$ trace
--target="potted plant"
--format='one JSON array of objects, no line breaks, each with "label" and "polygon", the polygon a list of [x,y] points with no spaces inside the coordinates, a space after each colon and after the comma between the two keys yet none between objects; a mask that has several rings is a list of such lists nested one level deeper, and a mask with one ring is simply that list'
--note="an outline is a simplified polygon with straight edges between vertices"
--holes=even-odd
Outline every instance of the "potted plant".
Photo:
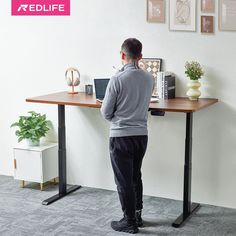
[{"label": "potted plant", "polygon": [[185,67],[186,70],[185,73],[189,78],[190,80],[187,85],[189,89],[188,88],[187,95],[190,100],[198,100],[199,96],[200,98],[201,93],[199,89],[201,85],[201,84],[199,81],[199,80],[204,74],[204,72],[202,67],[199,62],[193,61],[191,62],[186,62]]},{"label": "potted plant", "polygon": [[18,138],[18,142],[20,142],[25,139],[28,143],[29,146],[39,146],[41,137],[44,137],[49,130],[49,122],[46,118],[46,114],[42,115],[33,111],[27,112],[31,115],[27,116],[20,116],[18,121],[12,124],[11,127],[17,127],[19,128],[15,133]]}]

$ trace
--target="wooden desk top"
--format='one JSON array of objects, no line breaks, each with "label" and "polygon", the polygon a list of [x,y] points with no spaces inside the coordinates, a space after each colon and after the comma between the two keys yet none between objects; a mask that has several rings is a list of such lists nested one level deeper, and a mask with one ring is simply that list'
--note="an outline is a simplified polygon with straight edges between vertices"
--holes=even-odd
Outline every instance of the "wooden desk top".
[{"label": "wooden desk top", "polygon": [[[101,103],[97,101],[95,95],[87,95],[84,93],[80,93],[75,95],[71,95],[66,92],[58,92],[60,93],[55,93],[47,95],[36,97],[26,99],[27,102],[40,103],[65,105],[80,106],[97,108],[101,108]],[[176,99],[161,100],[157,103],[150,103],[150,109],[155,110],[169,112],[194,112],[207,107],[213,104],[218,102],[218,99],[214,99],[202,98],[197,101],[191,101],[187,98],[174,98]]]}]

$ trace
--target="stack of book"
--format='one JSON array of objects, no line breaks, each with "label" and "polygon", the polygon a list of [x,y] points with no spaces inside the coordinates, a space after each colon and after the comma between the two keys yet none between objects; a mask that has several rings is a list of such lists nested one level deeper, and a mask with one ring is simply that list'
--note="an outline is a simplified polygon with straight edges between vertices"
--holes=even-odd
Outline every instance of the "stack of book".
[{"label": "stack of book", "polygon": [[175,98],[175,77],[173,74],[165,72],[159,72],[157,76],[157,88],[158,98],[161,99],[170,99]]}]

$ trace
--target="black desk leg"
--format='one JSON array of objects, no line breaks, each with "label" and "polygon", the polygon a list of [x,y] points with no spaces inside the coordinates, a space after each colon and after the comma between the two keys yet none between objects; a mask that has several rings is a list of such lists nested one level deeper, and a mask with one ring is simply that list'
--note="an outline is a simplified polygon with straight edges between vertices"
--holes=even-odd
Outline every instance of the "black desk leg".
[{"label": "black desk leg", "polygon": [[58,105],[58,141],[59,145],[58,156],[58,161],[59,169],[58,167],[59,177],[59,193],[47,199],[42,202],[43,205],[48,205],[54,202],[75,191],[80,188],[82,187],[77,185],[71,187],[67,189],[66,170],[66,138],[65,119],[65,106],[63,105]]},{"label": "black desk leg", "polygon": [[187,113],[186,116],[186,130],[185,151],[185,156],[184,175],[184,179],[183,208],[183,212],[175,221],[172,225],[174,227],[179,227],[186,222],[195,211],[199,209],[200,205],[201,204],[195,203],[191,203],[191,186],[192,166],[192,137],[193,117],[193,113]]}]

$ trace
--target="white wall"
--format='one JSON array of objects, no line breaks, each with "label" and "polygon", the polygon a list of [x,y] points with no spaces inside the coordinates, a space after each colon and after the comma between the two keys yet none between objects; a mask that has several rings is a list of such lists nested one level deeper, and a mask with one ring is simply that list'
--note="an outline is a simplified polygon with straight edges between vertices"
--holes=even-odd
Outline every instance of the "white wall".
[{"label": "white wall", "polygon": [[[146,22],[146,0],[134,0],[72,0],[72,10],[71,17],[10,17],[10,1],[0,1],[0,50],[1,66],[0,75],[1,81],[0,104],[1,109],[0,124],[0,174],[13,175],[12,154],[12,148],[16,141],[13,130],[8,127],[21,114],[33,109],[47,114],[54,124],[54,130],[51,134],[51,140],[57,131],[57,107],[52,105],[27,104],[25,98],[68,89],[64,80],[65,69],[70,66],[76,66],[82,72],[82,90],[84,84],[92,81],[94,77],[112,76],[113,72],[112,65],[119,66],[119,57],[120,45],[126,37],[137,37],[144,43],[144,57],[160,57],[164,59],[164,66],[166,70],[175,72],[178,77],[177,95],[181,96],[185,95],[187,81],[184,72],[184,63],[188,60],[196,60],[205,66],[206,75],[202,81],[202,91],[204,97],[215,97],[221,99],[218,104],[194,114],[193,153],[193,180],[192,197],[194,201],[236,208],[236,190],[235,186],[236,174],[236,129],[235,125],[236,117],[235,91],[236,85],[236,67],[235,63],[236,53],[236,32],[219,32],[217,26],[215,35],[201,35],[199,27],[199,10],[198,14],[198,33],[174,32],[169,32],[167,24],[151,24]],[[95,109],[72,107],[67,107],[66,114],[67,125],[68,177],[69,183],[109,189],[115,189],[109,158],[108,145],[109,124],[101,118],[99,110]],[[143,167],[144,190],[146,194],[176,199],[182,199],[185,122],[185,114],[169,113],[164,117],[149,117],[149,144]]]}]

